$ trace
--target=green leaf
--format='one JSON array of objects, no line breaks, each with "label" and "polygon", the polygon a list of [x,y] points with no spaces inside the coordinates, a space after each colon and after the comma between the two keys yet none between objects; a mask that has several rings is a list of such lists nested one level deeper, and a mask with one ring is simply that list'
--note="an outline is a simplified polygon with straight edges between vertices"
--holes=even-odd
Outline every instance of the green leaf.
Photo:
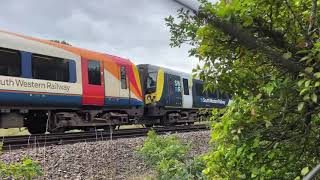
[{"label": "green leaf", "polygon": [[274,89],[274,88],[273,84],[270,83],[268,84],[264,87],[265,92],[270,96],[272,92]]},{"label": "green leaf", "polygon": [[273,125],[272,124],[271,122],[267,120],[266,122],[265,120],[265,124],[266,128],[268,128]]},{"label": "green leaf", "polygon": [[246,16],[245,18],[244,16],[244,21],[243,25],[246,27],[250,26],[250,24],[251,26],[253,22],[253,18],[250,16]]},{"label": "green leaf", "polygon": [[[300,62],[308,60],[310,57],[308,56],[304,56],[304,57],[300,59]],[[300,53],[302,53],[301,51]],[[304,51],[303,53],[305,53]]]},{"label": "green leaf", "polygon": [[260,138],[258,137],[257,136],[254,140],[253,146],[251,147],[257,148],[259,146],[260,142]]},{"label": "green leaf", "polygon": [[318,80],[315,84],[315,87],[319,87],[320,86],[320,82]]},{"label": "green leaf", "polygon": [[311,80],[309,80],[305,82],[305,87],[309,87],[311,82]]},{"label": "green leaf", "polygon": [[292,57],[292,53],[290,52],[285,53],[283,54],[283,58],[288,59],[290,59]]},{"label": "green leaf", "polygon": [[309,167],[304,167],[301,171],[301,175],[305,176],[309,171]]},{"label": "green leaf", "polygon": [[256,97],[256,99],[260,99],[262,96],[262,94],[260,92]]},{"label": "green leaf", "polygon": [[299,94],[302,95],[303,95],[309,90],[306,88],[302,90],[301,90]]},{"label": "green leaf", "polygon": [[238,178],[242,179],[246,179],[246,175],[244,174],[240,174],[242,175],[238,175]]},{"label": "green leaf", "polygon": [[317,103],[317,96],[314,92],[311,96],[312,101],[315,103]]},{"label": "green leaf", "polygon": [[249,157],[250,160],[253,160],[253,157],[257,154],[255,153],[250,153],[248,157]]},{"label": "green leaf", "polygon": [[298,81],[298,85],[300,88],[305,81],[305,79],[302,79]]},{"label": "green leaf", "polygon": [[311,73],[313,71],[313,67],[307,67],[305,70],[306,72]]},{"label": "green leaf", "polygon": [[305,103],[304,102],[300,102],[298,105],[298,111],[302,111],[303,108]]},{"label": "green leaf", "polygon": [[314,74],[316,78],[320,78],[320,72],[318,72]]}]

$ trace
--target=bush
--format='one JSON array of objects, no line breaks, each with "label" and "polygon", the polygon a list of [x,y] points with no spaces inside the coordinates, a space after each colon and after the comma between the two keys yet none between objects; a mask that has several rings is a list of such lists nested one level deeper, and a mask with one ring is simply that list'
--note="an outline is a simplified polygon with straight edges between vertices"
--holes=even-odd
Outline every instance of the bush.
[{"label": "bush", "polygon": [[149,131],[147,139],[142,147],[138,151],[145,163],[157,171],[158,179],[207,179],[201,171],[205,168],[204,163],[201,158],[196,158],[188,157],[187,153],[191,146],[191,144],[185,144],[180,141],[177,137],[172,135],[164,137],[157,136],[154,131]]},{"label": "bush", "polygon": [[[0,162],[0,178],[3,179],[7,178],[20,179],[27,179],[29,180],[41,175],[42,175],[42,170],[40,165],[39,162],[33,160],[29,158],[24,158],[21,163],[11,163],[7,164],[1,161]],[[0,153],[1,155],[2,144],[0,144]]]}]

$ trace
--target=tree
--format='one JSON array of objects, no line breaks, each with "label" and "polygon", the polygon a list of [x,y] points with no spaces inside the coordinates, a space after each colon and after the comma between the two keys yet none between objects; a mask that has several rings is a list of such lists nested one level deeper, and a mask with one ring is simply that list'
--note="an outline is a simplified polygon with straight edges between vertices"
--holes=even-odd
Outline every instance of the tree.
[{"label": "tree", "polygon": [[165,19],[171,33],[171,46],[178,47],[185,43],[194,47],[188,52],[203,62],[203,66],[198,66],[194,71],[200,78],[206,81],[208,90],[221,90],[232,95],[234,103],[226,109],[223,116],[215,116],[217,109],[213,113],[213,127],[212,140],[215,145],[212,151],[206,158],[207,166],[205,172],[209,177],[218,178],[286,178],[291,179],[307,173],[309,169],[320,163],[320,132],[319,127],[320,123],[318,98],[320,94],[320,40],[320,20],[318,7],[320,3],[316,0],[226,0],[213,4],[203,0],[198,11],[179,9],[177,19],[171,16]]},{"label": "tree", "polygon": [[50,40],[50,41],[62,44],[72,46],[72,45],[67,42],[63,40],[62,41],[56,40]]}]

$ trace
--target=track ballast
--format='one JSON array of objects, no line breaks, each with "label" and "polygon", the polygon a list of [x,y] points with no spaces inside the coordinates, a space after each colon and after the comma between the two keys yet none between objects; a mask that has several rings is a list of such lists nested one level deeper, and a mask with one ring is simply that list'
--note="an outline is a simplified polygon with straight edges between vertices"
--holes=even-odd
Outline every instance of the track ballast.
[{"label": "track ballast", "polygon": [[[99,141],[116,139],[123,138],[132,138],[136,137],[145,136],[150,129],[150,128],[133,128],[131,129],[124,129],[116,130],[112,132],[108,131],[79,132],[68,133],[52,134],[27,135],[21,136],[11,136],[3,137],[3,147],[2,147],[4,151],[23,148],[30,148],[41,147],[51,145],[72,144],[70,143],[86,142]],[[158,127],[153,127],[152,129],[158,134],[177,133],[194,131],[198,131],[207,130],[209,126],[201,124],[201,125],[178,126]]]}]

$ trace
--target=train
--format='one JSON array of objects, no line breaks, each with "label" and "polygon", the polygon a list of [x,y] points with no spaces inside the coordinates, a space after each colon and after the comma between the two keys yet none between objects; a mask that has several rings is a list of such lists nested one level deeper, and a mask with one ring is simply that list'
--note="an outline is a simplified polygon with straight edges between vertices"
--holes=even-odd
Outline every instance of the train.
[{"label": "train", "polygon": [[203,91],[203,81],[193,78],[190,74],[150,64],[134,64],[128,59],[104,53],[97,52],[73,46],[23,35],[6,31],[0,30],[0,128],[17,128],[26,127],[31,134],[41,134],[47,132],[54,133],[63,132],[74,129],[87,130],[94,129],[113,129],[118,126],[125,125],[142,124],[148,127],[157,125],[168,126],[180,124],[192,124],[199,119],[198,109],[223,108],[230,102],[229,96]]}]

